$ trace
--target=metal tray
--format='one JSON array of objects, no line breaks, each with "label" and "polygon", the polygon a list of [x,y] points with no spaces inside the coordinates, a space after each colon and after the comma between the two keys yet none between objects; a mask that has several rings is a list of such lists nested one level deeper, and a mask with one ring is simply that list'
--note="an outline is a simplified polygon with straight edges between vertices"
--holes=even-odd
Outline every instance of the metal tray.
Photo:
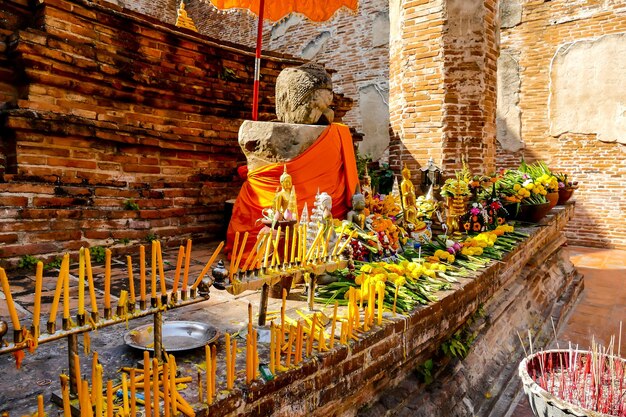
[{"label": "metal tray", "polygon": [[[205,323],[188,321],[169,321],[162,324],[162,345],[164,350],[168,352],[191,350],[216,341],[219,337],[219,333],[217,329]],[[150,324],[138,327],[126,333],[124,339],[126,344],[137,349],[153,351],[154,347],[153,325]]]}]

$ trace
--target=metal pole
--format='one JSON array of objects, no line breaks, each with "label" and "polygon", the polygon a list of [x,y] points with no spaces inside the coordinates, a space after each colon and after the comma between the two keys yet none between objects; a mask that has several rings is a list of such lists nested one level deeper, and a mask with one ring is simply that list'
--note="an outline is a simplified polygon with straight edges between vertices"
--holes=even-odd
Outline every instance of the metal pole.
[{"label": "metal pole", "polygon": [[258,325],[261,326],[265,326],[266,322],[267,308],[268,304],[269,290],[269,285],[266,283],[264,283],[262,288],[261,295],[259,314]]},{"label": "metal pole", "polygon": [[260,0],[259,5],[259,14],[257,32],[257,41],[256,45],[255,66],[254,76],[253,97],[253,101],[252,120],[258,120],[258,113],[259,91],[260,69],[261,51],[262,47],[263,27],[264,6],[265,0]]},{"label": "metal pole", "polygon": [[161,362],[163,357],[162,352],[162,313],[159,309],[154,315],[153,329],[154,339],[154,354],[158,361]]},{"label": "metal pole", "polygon": [[76,375],[75,369],[75,355],[78,355],[78,335],[75,333],[67,335],[68,347],[68,361],[69,365],[70,387],[70,394],[77,395],[76,385],[78,378],[81,375]]}]

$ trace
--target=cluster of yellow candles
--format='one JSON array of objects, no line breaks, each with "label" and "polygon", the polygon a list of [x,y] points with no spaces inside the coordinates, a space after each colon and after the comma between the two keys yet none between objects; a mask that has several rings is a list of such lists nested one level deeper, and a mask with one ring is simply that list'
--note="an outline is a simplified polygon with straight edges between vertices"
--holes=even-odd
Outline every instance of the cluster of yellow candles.
[{"label": "cluster of yellow candles", "polygon": [[[192,241],[187,239],[186,248],[180,245],[173,284],[169,293],[166,285],[160,241],[152,241],[151,302],[153,307],[161,306],[161,301],[169,299],[173,303],[177,301],[182,269],[182,281],[181,292],[185,299],[188,289]],[[99,308],[95,290],[93,273],[89,248],[81,248],[79,252],[78,281],[78,306],[77,317],[78,325],[85,325],[88,321],[94,328],[99,318]],[[63,330],[70,330],[73,324],[70,315],[70,255],[65,253],[62,260],[48,317],[47,330],[51,334],[56,332],[57,311],[63,297]],[[127,255],[128,281],[128,290],[122,290],[118,299],[117,316],[125,317],[129,311],[134,312],[136,304],[132,257]],[[30,337],[36,347],[40,333],[41,297],[43,282],[43,262],[38,262],[36,268],[35,292],[33,318]],[[4,269],[0,267],[0,283],[5,296],[13,328],[16,334],[21,334],[23,331],[11,292],[9,282]],[[113,314],[111,308],[111,250],[105,249],[104,295],[104,319],[111,319]],[[140,293],[140,308],[144,310],[147,306],[147,298],[145,247],[141,244],[139,253]],[[198,286],[219,254],[223,246],[223,241],[212,255],[209,261],[189,288],[195,290]],[[88,288],[91,312],[90,316],[86,318],[86,284]],[[183,268],[183,258],[185,263]]]},{"label": "cluster of yellow candles", "polygon": [[[181,413],[188,417],[195,417],[195,412],[188,402],[178,392],[177,384],[192,382],[192,377],[177,377],[177,367],[174,355],[170,355],[160,366],[156,358],[151,359],[149,353],[144,351],[144,368],[122,368],[122,378],[120,384],[114,385],[112,380],[108,380],[105,387],[103,383],[103,368],[98,362],[98,355],[94,352],[92,362],[91,387],[88,380],[81,378],[79,356],[74,354],[74,364],[76,371],[76,385],[77,399],[73,402],[80,412],[81,417],[111,417],[115,415],[123,417],[136,416],[138,406],[143,406],[145,417],[175,416]],[[72,402],[70,398],[70,378],[62,373],[60,377],[64,413],[64,417],[71,417]],[[121,397],[121,405],[115,406],[115,397]]]},{"label": "cluster of yellow candles", "polygon": [[[319,223],[317,234],[310,247],[307,247],[307,224],[292,227],[286,226],[283,233],[282,227],[278,226],[275,235],[271,232],[259,234],[252,250],[240,269],[242,258],[248,238],[248,231],[244,234],[240,243],[240,233],[236,232],[233,248],[233,255],[230,266],[229,274],[231,281],[236,273],[262,268],[266,269],[271,268],[283,269],[293,266],[304,267],[311,263],[316,263],[323,259],[334,258],[343,251],[354,235],[352,234],[344,235],[346,229],[342,229],[331,249],[330,242],[333,230],[330,226],[327,231]],[[282,238],[283,254],[279,252]],[[343,237],[348,238],[340,245]]]}]

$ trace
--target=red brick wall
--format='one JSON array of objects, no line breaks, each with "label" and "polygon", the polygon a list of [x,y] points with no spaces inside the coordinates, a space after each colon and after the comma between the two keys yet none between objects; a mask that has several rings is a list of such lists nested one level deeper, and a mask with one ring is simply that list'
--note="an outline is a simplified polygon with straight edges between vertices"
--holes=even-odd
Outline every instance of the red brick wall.
[{"label": "red brick wall", "polygon": [[[11,34],[15,40],[9,52],[13,63],[24,69],[16,83],[24,91],[14,107],[1,113],[3,144],[9,142],[15,157],[0,180],[0,255],[4,264],[13,263],[23,254],[52,256],[82,246],[119,245],[144,239],[154,233],[174,244],[190,236],[197,239],[217,239],[223,230],[223,201],[236,196],[240,183],[236,175],[236,167],[245,161],[237,143],[237,132],[242,119],[250,117],[253,54],[222,41],[218,43],[187,31],[178,31],[153,19],[111,5],[77,0],[46,0],[36,8],[37,24]],[[273,118],[274,79],[285,65],[298,65],[299,61],[276,56],[263,60],[260,118]],[[341,113],[346,113],[347,100],[340,100]],[[134,211],[128,203],[131,199],[139,205]]]},{"label": "red brick wall", "polygon": [[519,53],[519,61],[521,84],[519,107],[521,111],[522,139],[525,144],[525,150],[515,153],[498,150],[498,166],[517,166],[522,155],[528,160],[540,159],[548,162],[555,171],[567,172],[582,184],[574,196],[577,202],[575,216],[566,230],[569,241],[574,244],[592,246],[626,248],[626,202],[623,182],[626,177],[625,146],[615,143],[604,143],[597,140],[595,135],[566,133],[558,137],[551,137],[549,131],[550,120],[548,115],[551,61],[560,46],[577,40],[595,38],[606,34],[626,33],[626,3],[619,2],[591,0],[583,2],[572,2],[565,0],[556,0],[549,2],[524,2],[521,24],[502,31],[501,47]]},{"label": "red brick wall", "polygon": [[391,159],[393,168],[399,170],[401,161],[414,169],[425,164],[431,156],[448,176],[461,166],[464,158],[476,173],[495,169],[495,85],[498,48],[496,40],[496,0],[475,0],[468,2],[457,0],[424,2],[399,2],[398,8],[390,10],[391,15],[404,22],[396,32],[392,28],[390,47],[390,111],[392,136]]}]

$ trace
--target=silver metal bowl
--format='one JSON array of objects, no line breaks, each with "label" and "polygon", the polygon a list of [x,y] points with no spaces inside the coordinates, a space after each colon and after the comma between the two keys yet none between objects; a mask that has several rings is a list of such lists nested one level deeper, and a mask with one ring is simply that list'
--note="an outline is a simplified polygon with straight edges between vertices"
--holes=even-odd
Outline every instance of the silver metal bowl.
[{"label": "silver metal bowl", "polygon": [[[162,324],[162,345],[164,350],[168,352],[191,350],[216,341],[219,336],[219,332],[216,328],[205,323],[189,321],[169,321]],[[126,344],[137,349],[154,351],[154,329],[152,324],[142,326],[138,327],[126,333],[124,339]]]}]

